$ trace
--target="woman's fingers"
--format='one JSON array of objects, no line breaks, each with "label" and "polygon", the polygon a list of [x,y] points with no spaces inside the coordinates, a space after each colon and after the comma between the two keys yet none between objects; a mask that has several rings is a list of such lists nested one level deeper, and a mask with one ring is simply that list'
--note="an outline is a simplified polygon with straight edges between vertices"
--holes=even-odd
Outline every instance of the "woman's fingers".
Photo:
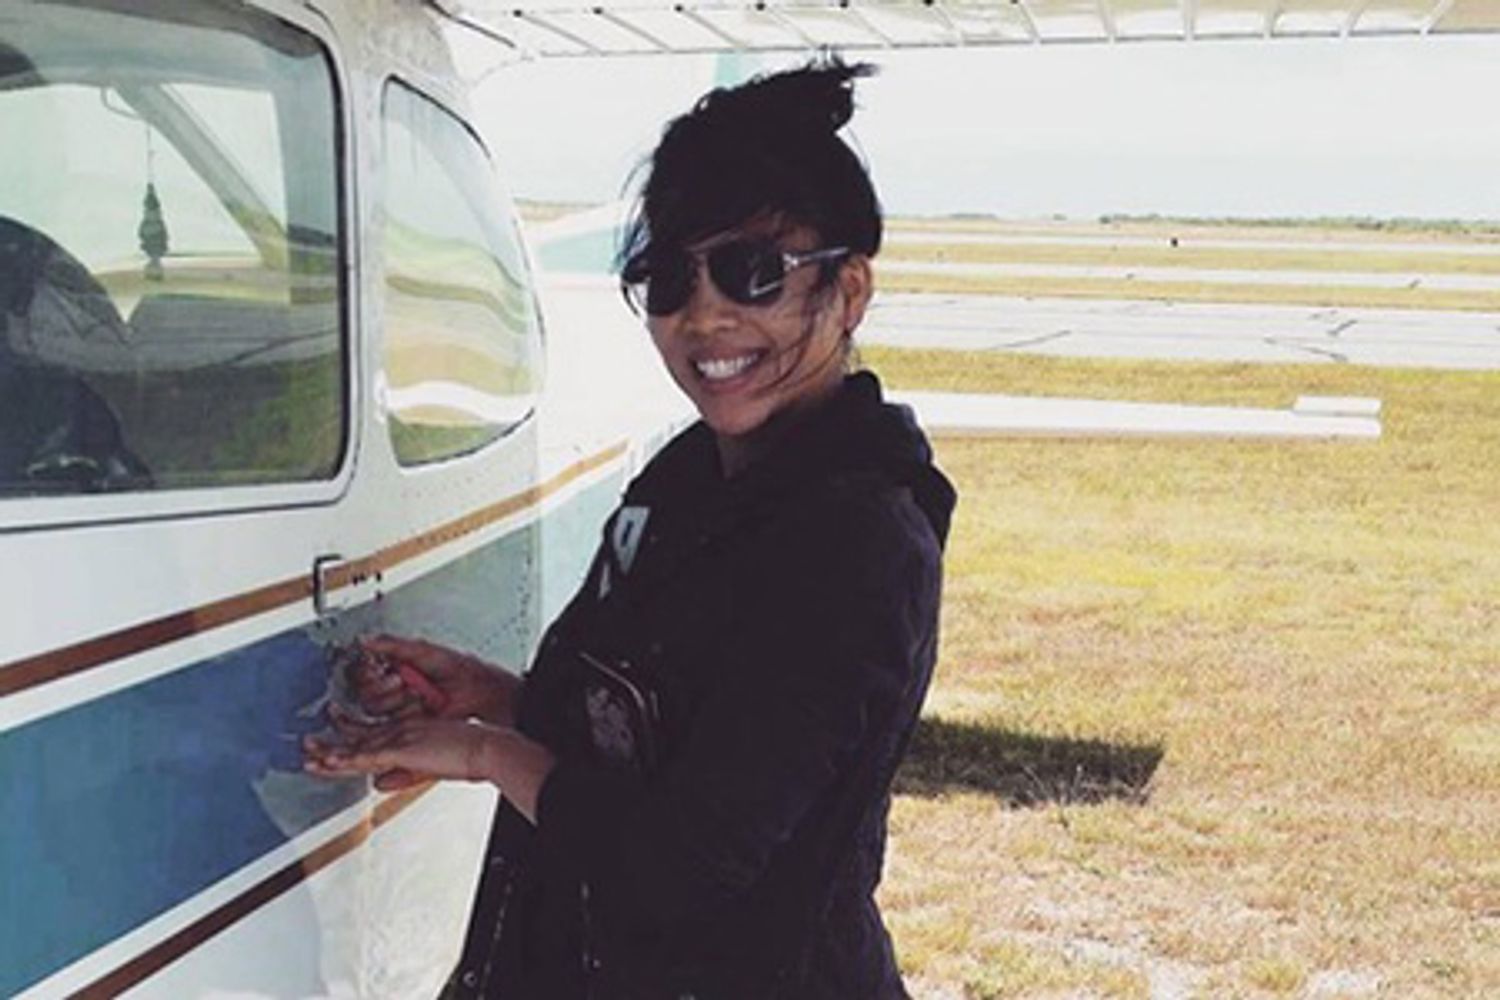
[{"label": "woman's fingers", "polygon": [[432,681],[424,672],[407,663],[400,663],[397,668],[399,676],[409,690],[419,701],[422,708],[433,715],[442,715],[451,704],[452,698]]},{"label": "woman's fingers", "polygon": [[326,774],[380,773],[399,766],[396,756],[403,748],[400,736],[388,735],[378,740],[369,739],[359,744],[304,744],[304,761],[308,770]]},{"label": "woman's fingers", "polygon": [[364,658],[359,660],[353,671],[352,680],[356,695],[363,701],[372,701],[400,694],[404,691],[404,684],[398,671],[392,670],[385,662]]},{"label": "woman's fingers", "polygon": [[429,776],[404,768],[396,768],[376,775],[374,786],[377,790],[387,792],[399,791],[432,780]]},{"label": "woman's fingers", "polygon": [[409,655],[416,644],[406,640],[387,639],[373,639],[360,642],[360,654],[349,668],[349,680],[352,693],[361,710],[370,715],[392,718],[406,718],[426,711],[437,715],[447,698],[419,669],[412,666]]},{"label": "woman's fingers", "polygon": [[322,752],[333,754],[348,754],[399,745],[410,740],[410,735],[406,729],[406,720],[386,720],[371,722],[359,720],[337,706],[330,706],[329,716],[337,735],[337,740],[312,740]]},{"label": "woman's fingers", "polygon": [[364,651],[375,656],[406,662],[416,667],[424,673],[440,677],[447,672],[446,667],[460,655],[442,646],[425,641],[382,634],[360,640],[359,644]]},{"label": "woman's fingers", "polygon": [[348,709],[334,703],[329,705],[328,712],[329,721],[339,735],[341,744],[346,746],[356,744],[367,735],[388,726],[390,722],[383,720],[363,720],[350,713]]},{"label": "woman's fingers", "polygon": [[[340,728],[340,740],[309,738],[304,743],[306,767],[309,772],[329,775],[363,773],[381,775],[394,771],[407,771],[429,778],[449,778],[463,780],[480,780],[489,772],[486,765],[493,729],[461,720],[445,720],[419,717],[379,726],[347,724]],[[398,783],[406,780],[398,775],[386,780]]]},{"label": "woman's fingers", "polygon": [[303,742],[303,769],[314,774],[330,775],[362,773],[345,765],[346,759],[337,747],[308,736]]},{"label": "woman's fingers", "polygon": [[[386,715],[400,715],[421,711],[440,717],[453,705],[453,697],[446,687],[451,684],[466,658],[461,654],[448,648],[424,641],[381,635],[359,641],[361,655],[356,672],[356,690],[362,705],[371,711]],[[415,710],[407,708],[414,702]]]},{"label": "woman's fingers", "polygon": [[421,702],[397,678],[395,684],[388,684],[378,691],[367,688],[360,689],[356,696],[359,704],[363,710],[370,714],[380,716],[405,716],[421,710]]},{"label": "woman's fingers", "polygon": [[398,693],[394,695],[373,699],[359,699],[359,705],[370,716],[387,718],[407,714],[406,710],[410,708],[420,709],[420,704],[404,693]]},{"label": "woman's fingers", "polygon": [[401,720],[425,716],[429,710],[419,698],[408,697],[404,702],[391,712],[387,713],[391,718]]}]

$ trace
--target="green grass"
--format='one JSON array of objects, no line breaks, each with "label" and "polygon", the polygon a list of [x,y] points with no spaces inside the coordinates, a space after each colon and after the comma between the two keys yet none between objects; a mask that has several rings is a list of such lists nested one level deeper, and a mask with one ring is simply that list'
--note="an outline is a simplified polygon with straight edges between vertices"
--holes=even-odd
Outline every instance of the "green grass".
[{"label": "green grass", "polygon": [[[1467,229],[1442,223],[1353,226],[1355,220],[1257,225],[1228,221],[1146,219],[1096,223],[1059,221],[1008,222],[970,219],[908,220],[894,220],[877,265],[883,291],[1253,304],[1500,311],[1500,256],[1467,250],[1495,247],[1494,234],[1479,223]],[[1068,274],[1014,275],[910,270],[914,263],[980,264],[1118,268],[1123,274],[1103,277]],[[1494,288],[1427,288],[1423,276],[1444,274],[1496,278]],[[1338,282],[1339,274],[1413,275],[1411,286],[1377,287]],[[1008,243],[918,242],[903,238],[909,233],[1006,236]],[[1215,270],[1304,275],[1300,282],[1216,280]],[[1148,279],[1127,276],[1133,267],[1159,271]],[[1182,269],[1181,278],[1160,275],[1162,270]],[[1440,242],[1443,251],[1413,249]]]},{"label": "green grass", "polygon": [[[938,458],[960,489],[960,505],[947,557],[942,658],[893,812],[891,857],[883,899],[905,969],[931,996],[1142,995],[1142,974],[1166,966],[1183,974],[1200,997],[1296,995],[1318,973],[1376,975],[1384,995],[1411,997],[1500,996],[1500,690],[1500,375],[1365,368],[1072,360],[865,348],[865,362],[901,387],[1286,407],[1301,392],[1376,396],[1385,402],[1383,439],[1360,443],[938,440]],[[1079,960],[1079,943],[1102,942],[1134,958],[1122,969]]]}]

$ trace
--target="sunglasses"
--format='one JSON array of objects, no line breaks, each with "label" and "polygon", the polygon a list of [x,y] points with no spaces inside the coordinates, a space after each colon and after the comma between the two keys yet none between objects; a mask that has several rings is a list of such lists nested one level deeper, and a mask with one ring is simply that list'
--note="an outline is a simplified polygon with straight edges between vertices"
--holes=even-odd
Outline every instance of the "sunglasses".
[{"label": "sunglasses", "polygon": [[681,248],[650,252],[630,262],[622,275],[631,303],[651,316],[665,316],[677,312],[687,304],[696,285],[699,259],[703,260],[713,283],[722,294],[740,305],[763,306],[772,304],[780,298],[787,277],[791,272],[808,265],[841,259],[851,253],[847,247],[832,247],[802,252],[792,252],[781,249],[772,239],[747,239],[728,240],[698,253]]}]

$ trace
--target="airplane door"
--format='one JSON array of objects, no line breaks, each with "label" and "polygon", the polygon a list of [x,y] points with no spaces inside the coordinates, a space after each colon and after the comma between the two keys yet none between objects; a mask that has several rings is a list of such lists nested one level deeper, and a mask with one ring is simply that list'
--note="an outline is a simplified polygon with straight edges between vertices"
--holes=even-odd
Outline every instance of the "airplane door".
[{"label": "airplane door", "polygon": [[359,525],[351,512],[360,426],[350,259],[346,86],[324,26],[302,10],[275,17],[240,3],[121,5],[36,2],[0,23],[0,296],[0,852],[0,995],[199,995],[208,991],[308,996],[329,992],[327,921],[304,889],[369,819],[364,788],[303,777],[298,744],[327,695],[327,670],[314,601],[316,556],[360,551]]},{"label": "airplane door", "polygon": [[[326,563],[319,572],[336,586],[322,588],[328,628],[344,636],[386,632],[443,642],[519,672],[536,641],[543,611],[538,590],[543,493],[537,482],[535,403],[543,378],[540,324],[515,226],[489,156],[461,119],[414,86],[393,78],[380,85],[378,126],[368,137],[379,144],[366,263],[370,312],[367,364],[373,388],[368,439],[353,497],[364,541],[354,558]],[[392,996],[432,995],[458,957],[496,795],[493,789],[447,784],[378,799],[369,844],[348,869],[359,874],[339,891],[354,894],[363,926],[359,972],[369,993]]]}]

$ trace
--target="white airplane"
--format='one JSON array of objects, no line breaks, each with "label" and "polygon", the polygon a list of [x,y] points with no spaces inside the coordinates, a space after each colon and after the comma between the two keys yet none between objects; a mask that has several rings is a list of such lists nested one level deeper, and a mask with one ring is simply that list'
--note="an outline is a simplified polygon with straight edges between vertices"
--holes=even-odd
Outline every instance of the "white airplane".
[{"label": "white airplane", "polygon": [[362,780],[331,783],[302,776],[297,743],[340,693],[334,666],[353,638],[379,630],[428,636],[518,667],[583,570],[600,524],[630,474],[686,415],[671,403],[646,413],[635,402],[667,391],[604,395],[583,382],[581,358],[660,380],[647,359],[576,349],[581,333],[551,316],[545,338],[531,268],[488,153],[470,127],[451,32],[484,34],[506,58],[598,56],[624,52],[802,50],[827,43],[849,48],[1496,30],[1500,11],[1491,0],[1274,0],[1269,4],[1167,0],[911,0],[684,4],[652,0],[579,6],[382,0],[13,0],[0,7],[0,736],[0,997],[432,996],[453,967],[463,935],[494,795],[454,784],[378,796]]}]

